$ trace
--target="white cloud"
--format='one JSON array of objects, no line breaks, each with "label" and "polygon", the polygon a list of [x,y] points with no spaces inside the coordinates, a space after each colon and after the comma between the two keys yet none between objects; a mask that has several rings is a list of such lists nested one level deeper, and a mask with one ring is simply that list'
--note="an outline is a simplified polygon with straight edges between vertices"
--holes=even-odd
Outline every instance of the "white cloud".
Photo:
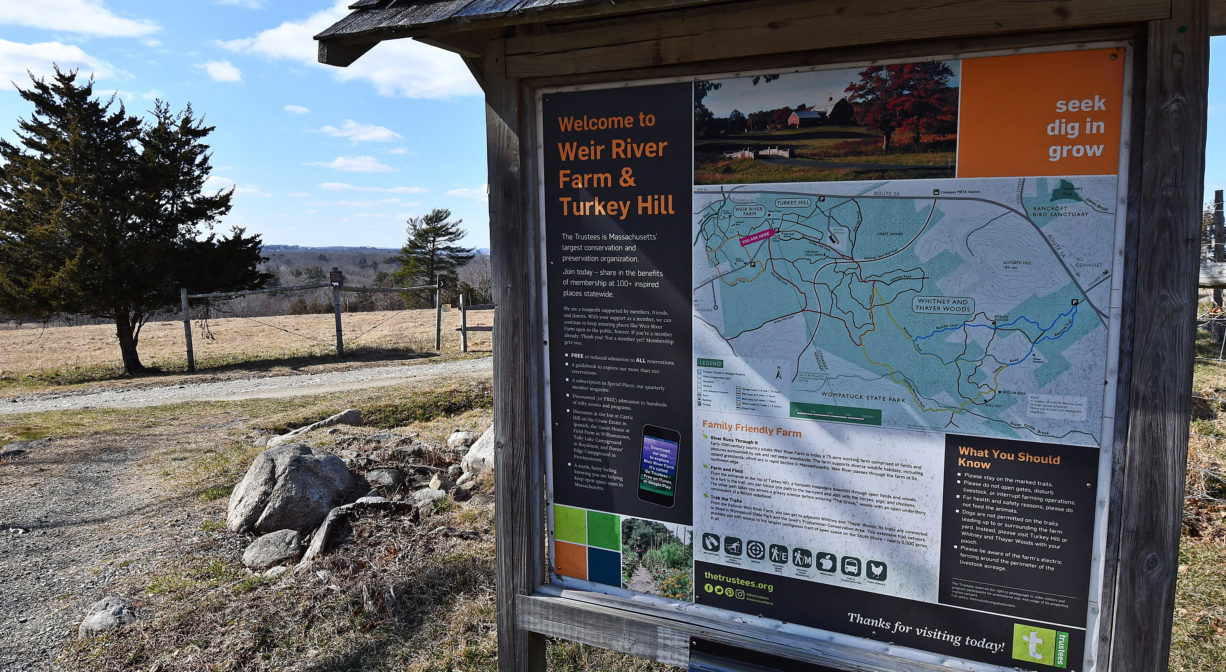
[{"label": "white cloud", "polygon": [[372,156],[355,156],[351,157],[338,157],[329,163],[313,162],[305,165],[320,166],[344,172],[359,172],[364,173],[387,172],[393,172],[395,169],[382,163]]},{"label": "white cloud", "polygon": [[330,125],[320,128],[319,132],[340,138],[347,138],[354,142],[391,142],[402,139],[403,136],[385,127],[369,124],[360,124],[347,118],[340,129]]},{"label": "white cloud", "polygon": [[117,16],[104,6],[100,0],[39,0],[35,2],[16,0],[6,0],[0,3],[0,25],[10,25],[105,37],[136,37],[156,32],[161,29],[157,23],[144,19],[133,19]]},{"label": "white cloud", "polygon": [[228,61],[209,61],[203,65],[209,76],[216,81],[221,82],[242,82],[242,75],[240,70]]},{"label": "white cloud", "polygon": [[97,79],[105,79],[113,75],[110,65],[88,54],[78,47],[57,42],[49,42],[30,44],[18,43],[0,39],[0,79],[5,85],[14,82],[22,88],[28,88],[30,84],[28,72],[40,78],[51,77],[54,73],[53,64],[58,64],[62,71],[80,70],[81,79],[88,79],[91,73]]},{"label": "white cloud", "polygon": [[211,175],[205,180],[204,188],[208,189],[223,190],[234,189],[234,195],[242,197],[270,198],[271,194],[267,193],[257,186],[253,185],[239,185],[233,180],[227,177],[215,175]]},{"label": "white cloud", "polygon": [[265,4],[265,0],[217,0],[216,4],[221,5],[227,5],[236,6],[248,9],[262,9]]},{"label": "white cloud", "polygon": [[447,98],[479,94],[480,90],[461,60],[457,55],[407,39],[391,40],[381,44],[346,69],[317,64],[317,45],[313,36],[347,15],[352,0],[338,0],[331,8],[318,12],[303,20],[287,22],[251,37],[218,43],[223,47],[240,53],[257,54],[271,59],[284,60],[327,69],[340,81],[364,80],[372,84],[381,95],[414,98]]},{"label": "white cloud", "polygon": [[308,114],[312,111],[309,108],[299,105],[290,104],[283,107],[284,111],[291,114],[300,115]]},{"label": "white cloud", "polygon": [[446,192],[446,195],[454,197],[468,199],[483,202],[488,201],[488,186],[484,185],[477,188],[455,188]]},{"label": "white cloud", "polygon": [[426,189],[419,187],[397,186],[399,187],[374,187],[353,185],[345,183],[327,182],[319,185],[319,188],[326,191],[351,191],[396,194],[418,194],[427,193]]}]

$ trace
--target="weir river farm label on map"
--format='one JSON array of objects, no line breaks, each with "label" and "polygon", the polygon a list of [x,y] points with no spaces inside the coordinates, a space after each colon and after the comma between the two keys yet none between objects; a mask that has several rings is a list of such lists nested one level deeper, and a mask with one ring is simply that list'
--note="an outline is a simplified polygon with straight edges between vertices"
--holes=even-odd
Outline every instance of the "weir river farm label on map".
[{"label": "weir river farm label on map", "polygon": [[698,408],[1098,447],[1102,438],[1108,316],[1115,235],[1116,176],[1083,176],[1067,178],[915,180],[870,183],[778,184],[696,187],[694,192],[693,287],[696,356],[737,360],[745,370],[720,374],[746,376],[735,398],[699,393]]}]

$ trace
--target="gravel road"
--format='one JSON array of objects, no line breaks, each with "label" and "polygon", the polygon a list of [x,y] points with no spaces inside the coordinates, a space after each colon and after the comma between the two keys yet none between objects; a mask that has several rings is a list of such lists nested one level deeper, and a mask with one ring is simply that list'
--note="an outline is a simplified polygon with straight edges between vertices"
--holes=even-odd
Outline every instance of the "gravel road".
[{"label": "gravel road", "polygon": [[342,371],[159,386],[63,392],[16,397],[0,402],[0,415],[91,408],[126,408],[163,405],[191,401],[218,401],[257,398],[274,398],[325,393],[391,385],[417,380],[492,371],[492,357],[429,364],[382,366]]}]

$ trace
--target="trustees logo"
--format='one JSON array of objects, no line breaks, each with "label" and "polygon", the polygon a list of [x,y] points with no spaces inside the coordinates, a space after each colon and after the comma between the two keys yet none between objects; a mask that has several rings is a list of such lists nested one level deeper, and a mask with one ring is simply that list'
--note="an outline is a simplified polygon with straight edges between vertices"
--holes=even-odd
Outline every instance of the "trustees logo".
[{"label": "trustees logo", "polygon": [[1014,624],[1012,659],[1041,664],[1063,669],[1067,667],[1068,647],[1068,633],[1020,624]]}]

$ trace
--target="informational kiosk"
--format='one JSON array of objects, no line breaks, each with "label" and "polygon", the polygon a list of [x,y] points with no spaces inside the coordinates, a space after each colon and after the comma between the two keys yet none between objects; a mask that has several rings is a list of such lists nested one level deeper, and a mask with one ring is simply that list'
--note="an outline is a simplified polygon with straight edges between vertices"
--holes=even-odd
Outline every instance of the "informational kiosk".
[{"label": "informational kiosk", "polygon": [[1205,126],[1210,5],[1202,0],[902,2],[395,2],[363,0],[349,17],[319,36],[321,61],[345,66],[383,39],[412,37],[462,54],[487,93],[492,241],[498,314],[495,343],[500,668],[542,669],[544,635],[572,639],[679,665],[717,655],[855,670],[1161,670],[1167,663],[1186,454]]}]

